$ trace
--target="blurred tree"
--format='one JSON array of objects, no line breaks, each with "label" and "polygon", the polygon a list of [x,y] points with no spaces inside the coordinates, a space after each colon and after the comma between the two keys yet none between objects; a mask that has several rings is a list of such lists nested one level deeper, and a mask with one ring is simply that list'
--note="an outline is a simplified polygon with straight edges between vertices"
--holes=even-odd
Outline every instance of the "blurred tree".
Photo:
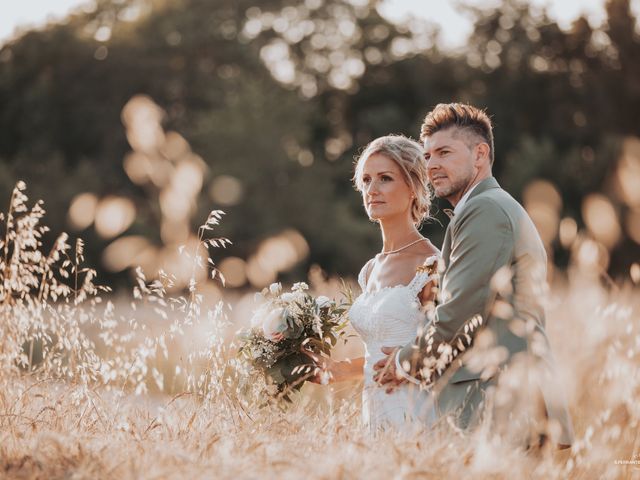
[{"label": "blurred tree", "polygon": [[[164,109],[164,129],[179,132],[209,167],[196,218],[204,220],[209,209],[222,208],[229,213],[219,231],[235,242],[227,254],[248,258],[262,240],[290,227],[300,231],[310,245],[310,256],[289,278],[299,278],[312,262],[335,274],[352,275],[379,247],[379,232],[367,219],[350,181],[354,156],[373,138],[392,132],[417,137],[424,114],[438,102],[467,101],[488,109],[496,124],[496,177],[518,198],[533,178],[550,180],[562,194],[563,214],[581,221],[583,199],[587,193],[610,190],[624,136],[640,136],[639,38],[628,0],[608,0],[606,26],[596,30],[582,17],[567,31],[522,1],[505,0],[496,9],[471,10],[476,26],[464,52],[442,52],[436,44],[437,30],[422,22],[394,25],[379,15],[376,1],[318,0],[209,1],[101,0],[94,11],[75,14],[67,23],[29,33],[0,48],[0,194],[6,199],[17,178],[27,180],[32,196],[45,199],[49,212],[48,221],[55,232],[64,229],[71,198],[82,192],[122,195],[134,199],[138,216],[128,231],[160,241],[158,203],[145,187],[130,182],[121,165],[129,147],[120,116],[123,107],[133,95],[145,93]],[[611,271],[624,271],[640,253],[638,244],[625,236],[612,253]],[[89,228],[80,234],[86,238],[89,261],[96,265],[107,242]],[[443,227],[434,221],[422,230],[440,244]],[[556,259],[563,264],[569,258],[555,241]],[[227,186],[236,192],[234,199],[221,194]],[[623,217],[629,207],[616,203]]]}]

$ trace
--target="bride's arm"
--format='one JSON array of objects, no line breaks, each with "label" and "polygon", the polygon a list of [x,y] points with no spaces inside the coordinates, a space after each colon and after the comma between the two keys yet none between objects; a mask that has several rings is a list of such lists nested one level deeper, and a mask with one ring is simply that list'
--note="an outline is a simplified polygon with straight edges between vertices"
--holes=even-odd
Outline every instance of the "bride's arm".
[{"label": "bride's arm", "polygon": [[359,357],[357,358],[348,360],[333,362],[333,363],[328,372],[330,374],[330,378],[329,382],[331,383],[350,380],[357,380],[363,378],[364,357]]},{"label": "bride's arm", "polygon": [[314,383],[333,383],[351,380],[357,380],[363,377],[364,357],[340,361],[335,361],[328,357],[322,356],[308,351],[304,351],[313,361],[317,368],[316,374],[308,380]]}]

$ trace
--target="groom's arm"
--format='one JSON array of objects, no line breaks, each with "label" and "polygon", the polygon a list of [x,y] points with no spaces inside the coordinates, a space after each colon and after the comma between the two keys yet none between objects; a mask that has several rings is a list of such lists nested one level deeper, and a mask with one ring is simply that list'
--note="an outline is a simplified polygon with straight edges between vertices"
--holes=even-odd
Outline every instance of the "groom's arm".
[{"label": "groom's arm", "polygon": [[493,298],[491,281],[495,273],[502,267],[511,263],[514,239],[513,229],[507,214],[497,202],[490,198],[482,196],[471,200],[463,210],[460,217],[453,226],[450,258],[443,277],[442,288],[442,303],[436,308],[434,323],[425,326],[418,336],[415,342],[404,347],[398,353],[396,365],[402,367],[398,372],[419,378],[428,384],[436,378],[421,378],[421,371],[426,366],[441,373],[449,364],[444,363],[441,354],[444,345],[451,345],[450,351],[457,346],[452,344],[464,333],[464,325],[480,314],[484,322],[488,304]]}]

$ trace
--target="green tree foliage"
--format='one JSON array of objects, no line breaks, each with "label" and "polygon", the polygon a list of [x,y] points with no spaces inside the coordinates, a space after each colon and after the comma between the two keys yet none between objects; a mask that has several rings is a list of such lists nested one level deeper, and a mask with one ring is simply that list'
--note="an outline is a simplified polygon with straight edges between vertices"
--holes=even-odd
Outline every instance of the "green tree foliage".
[{"label": "green tree foliage", "polygon": [[[0,195],[7,200],[16,180],[25,179],[32,197],[45,198],[52,231],[67,229],[66,214],[71,199],[80,192],[125,195],[135,200],[139,215],[130,230],[157,239],[159,223],[144,189],[132,183],[122,169],[122,161],[129,148],[120,116],[123,107],[134,94],[145,93],[165,110],[164,127],[181,133],[209,167],[196,219],[204,219],[211,208],[219,208],[209,194],[209,183],[224,174],[240,180],[244,194],[240,202],[229,207],[220,232],[235,241],[228,253],[247,258],[260,240],[290,226],[300,231],[310,244],[311,257],[290,276],[299,278],[310,263],[318,263],[330,272],[350,276],[380,247],[377,229],[366,218],[350,180],[354,155],[371,139],[391,132],[417,136],[423,115],[438,102],[465,101],[487,108],[496,123],[496,176],[517,198],[531,179],[544,178],[554,183],[563,194],[563,214],[580,220],[582,200],[587,193],[608,190],[624,136],[640,134],[640,40],[628,0],[608,0],[606,26],[596,30],[582,17],[567,31],[520,0],[505,0],[496,10],[469,10],[475,17],[475,29],[463,52],[442,52],[435,43],[436,32],[425,24],[393,25],[378,14],[376,2],[263,0],[259,2],[243,0],[116,1],[102,0],[93,12],[75,14],[66,23],[27,33],[0,48]],[[640,253],[638,244],[625,237],[613,252],[612,271],[624,271]],[[84,232],[89,262],[97,265],[105,243],[90,229]],[[437,220],[422,229],[439,245],[446,220],[434,206]],[[567,261],[558,248],[558,262]]]}]

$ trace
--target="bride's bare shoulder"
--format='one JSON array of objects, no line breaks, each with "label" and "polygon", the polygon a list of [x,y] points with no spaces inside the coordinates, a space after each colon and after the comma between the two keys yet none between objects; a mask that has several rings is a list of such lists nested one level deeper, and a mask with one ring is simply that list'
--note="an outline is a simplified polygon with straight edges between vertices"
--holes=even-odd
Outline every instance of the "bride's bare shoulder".
[{"label": "bride's bare shoulder", "polygon": [[440,256],[441,254],[440,250],[430,241],[426,241],[428,242],[425,242],[425,249],[424,254],[426,258],[433,256]]},{"label": "bride's bare shoulder", "polygon": [[373,257],[366,262],[361,269],[359,276],[365,280],[366,281],[369,277],[375,263],[376,257]]},{"label": "bride's bare shoulder", "polygon": [[435,247],[431,241],[427,239],[428,240],[419,244],[418,248],[412,252],[415,261],[421,264],[428,260],[431,256],[440,256],[440,252],[437,247]]}]

